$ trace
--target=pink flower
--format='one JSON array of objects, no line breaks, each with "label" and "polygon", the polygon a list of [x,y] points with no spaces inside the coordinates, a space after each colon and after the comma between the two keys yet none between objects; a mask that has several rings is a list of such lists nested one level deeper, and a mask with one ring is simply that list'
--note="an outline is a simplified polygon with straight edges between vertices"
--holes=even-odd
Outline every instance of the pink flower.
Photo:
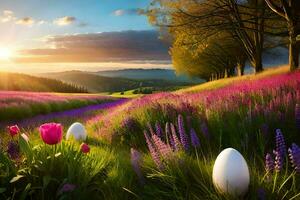
[{"label": "pink flower", "polygon": [[41,125],[39,128],[40,135],[43,141],[47,144],[52,145],[60,143],[62,139],[63,134],[62,132],[62,128],[61,124],[53,123],[48,123]]},{"label": "pink flower", "polygon": [[7,128],[9,132],[12,137],[18,134],[20,131],[19,127],[16,125],[12,125],[14,126],[8,126]]},{"label": "pink flower", "polygon": [[85,153],[89,153],[90,151],[90,146],[89,148],[88,144],[84,143],[82,143],[80,147],[81,151],[81,152]]}]

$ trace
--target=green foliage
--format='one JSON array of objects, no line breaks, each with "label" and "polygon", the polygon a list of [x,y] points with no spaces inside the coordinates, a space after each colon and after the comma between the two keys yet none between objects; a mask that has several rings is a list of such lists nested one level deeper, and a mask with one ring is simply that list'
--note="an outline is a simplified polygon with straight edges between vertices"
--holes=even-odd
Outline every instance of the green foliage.
[{"label": "green foliage", "polygon": [[47,78],[42,78],[23,74],[15,73],[6,73],[2,72],[1,74],[0,72],[0,90],[19,91],[25,91],[46,92],[54,92],[75,93],[87,93],[87,90],[83,87],[72,84],[65,83],[61,81]]},{"label": "green foliage", "polygon": [[[38,199],[51,199],[55,198],[68,199],[72,198],[81,199],[89,197],[90,198],[104,198],[104,193],[103,189],[110,169],[111,168],[112,156],[111,152],[100,149],[95,149],[91,154],[83,154],[80,150],[78,144],[71,142],[63,142],[56,146],[50,146],[43,144],[33,146],[20,138],[20,148],[23,154],[23,160],[19,167],[15,177],[10,180],[9,190],[4,193],[8,196],[13,195],[19,198],[23,197],[23,199],[29,198]],[[63,192],[62,189],[65,184],[71,184],[75,186],[75,190],[68,192]]]}]

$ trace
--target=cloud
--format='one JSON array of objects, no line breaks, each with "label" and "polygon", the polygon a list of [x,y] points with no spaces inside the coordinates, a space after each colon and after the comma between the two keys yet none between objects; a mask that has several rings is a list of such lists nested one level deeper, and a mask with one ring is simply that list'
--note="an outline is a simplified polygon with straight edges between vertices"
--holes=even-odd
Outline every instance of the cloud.
[{"label": "cloud", "polygon": [[2,13],[2,15],[0,15],[0,22],[4,23],[12,21],[16,19],[14,15],[14,12],[10,10],[4,10]]},{"label": "cloud", "polygon": [[137,8],[134,8],[130,9],[120,9],[113,11],[113,15],[117,16],[130,15],[138,15],[142,13],[142,9]]},{"label": "cloud", "polygon": [[151,61],[158,60],[170,60],[170,57],[168,53],[169,44],[165,43],[158,39],[159,35],[155,30],[146,30],[144,31],[129,31],[113,32],[93,33],[87,34],[65,35],[54,36],[46,38],[46,45],[54,47],[55,48],[31,49],[26,49],[18,53],[25,56],[17,60],[20,62],[117,62],[143,60]]},{"label": "cloud", "polygon": [[16,21],[16,24],[23,25],[28,25],[29,26],[34,24],[34,20],[30,17],[25,17]]},{"label": "cloud", "polygon": [[53,23],[59,26],[64,26],[69,25],[75,22],[76,20],[76,18],[72,16],[64,16],[66,17],[62,17],[57,19],[53,21]]}]

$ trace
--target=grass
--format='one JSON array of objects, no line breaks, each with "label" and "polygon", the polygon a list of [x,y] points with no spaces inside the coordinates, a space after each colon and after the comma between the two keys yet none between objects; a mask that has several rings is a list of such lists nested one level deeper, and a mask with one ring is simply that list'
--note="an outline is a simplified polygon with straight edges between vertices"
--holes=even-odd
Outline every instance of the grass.
[{"label": "grass", "polygon": [[[63,199],[86,198],[91,196],[95,199],[193,199],[250,199],[296,199],[300,198],[299,175],[290,162],[288,155],[283,156],[284,161],[280,171],[265,171],[265,155],[278,147],[275,141],[275,130],[281,129],[287,149],[293,143],[300,145],[298,122],[300,118],[297,114],[296,104],[300,104],[300,72],[286,73],[288,69],[284,67],[272,70],[268,70],[256,76],[250,75],[243,78],[233,78],[220,80],[177,92],[173,93],[161,93],[139,97],[105,112],[86,124],[89,135],[87,142],[91,148],[91,154],[80,154],[78,150],[80,143],[64,141],[55,148],[42,143],[38,136],[37,131],[29,131],[31,142],[29,149],[21,148],[23,162],[19,166],[18,161],[10,160],[5,150],[1,152],[0,157],[3,161],[0,169],[3,175],[0,181],[0,197],[7,198],[11,196],[38,199],[48,199],[44,194],[58,194],[64,184],[68,183],[76,185],[76,189],[70,192],[65,192],[56,197]],[[238,150],[245,158],[249,167],[251,180],[248,193],[242,197],[235,197],[217,191],[213,184],[211,175],[215,159],[220,152],[227,147],[232,147]],[[193,128],[200,141],[200,146],[193,146],[190,134]],[[171,130],[167,128],[170,123],[174,124],[176,130],[172,134],[172,138],[178,138],[178,143],[174,145],[171,141]],[[143,134],[144,129],[149,137],[148,145]],[[185,144],[189,144],[189,148],[184,149]],[[183,140],[183,131],[187,139]],[[58,153],[62,153],[57,156],[52,156]]]},{"label": "grass", "polygon": [[203,91],[216,89],[227,86],[228,85],[233,84],[240,81],[247,81],[252,80],[261,79],[265,77],[281,74],[289,72],[289,67],[285,65],[284,66],[280,66],[272,68],[266,69],[262,72],[258,74],[254,75],[253,74],[241,76],[239,77],[233,77],[221,79],[214,81],[209,82],[187,88],[182,89],[177,91],[179,93],[194,92],[198,92]]},{"label": "grass", "polygon": [[90,105],[103,103],[116,100],[117,99],[112,97],[106,96],[102,96],[94,94],[78,94],[56,93],[42,93],[34,92],[0,91],[0,121],[4,122],[23,119],[26,118],[41,114],[45,114],[49,113],[78,108]]}]

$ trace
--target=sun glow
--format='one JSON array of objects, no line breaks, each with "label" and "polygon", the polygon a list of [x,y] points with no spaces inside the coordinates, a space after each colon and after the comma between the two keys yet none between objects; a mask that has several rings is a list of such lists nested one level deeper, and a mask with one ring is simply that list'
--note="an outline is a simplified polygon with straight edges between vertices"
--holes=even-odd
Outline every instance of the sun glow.
[{"label": "sun glow", "polygon": [[9,60],[12,56],[12,54],[13,54],[11,49],[7,48],[0,47],[0,60],[3,60],[1,61],[5,60]]}]

